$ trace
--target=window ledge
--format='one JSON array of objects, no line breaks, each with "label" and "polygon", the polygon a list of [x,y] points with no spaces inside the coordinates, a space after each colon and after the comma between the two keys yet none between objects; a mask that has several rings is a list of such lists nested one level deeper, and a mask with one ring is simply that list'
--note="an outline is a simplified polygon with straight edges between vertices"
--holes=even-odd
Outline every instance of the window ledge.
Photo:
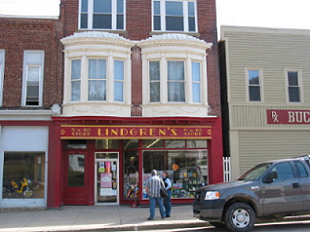
[{"label": "window ledge", "polygon": [[200,37],[200,33],[196,32],[190,32],[174,31],[153,31],[149,33],[151,37],[153,35],[168,34],[185,34],[199,38]]},{"label": "window ledge", "polygon": [[198,117],[204,117],[208,116],[209,109],[208,105],[197,104],[181,103],[166,103],[164,104],[156,103],[146,105],[142,105],[142,115],[145,117],[152,117],[173,116],[177,116]]},{"label": "window ledge", "polygon": [[118,30],[102,29],[81,29],[74,31],[77,32],[83,32],[92,31],[107,32],[115,34],[123,35],[127,35],[128,33],[128,31],[124,30]]}]

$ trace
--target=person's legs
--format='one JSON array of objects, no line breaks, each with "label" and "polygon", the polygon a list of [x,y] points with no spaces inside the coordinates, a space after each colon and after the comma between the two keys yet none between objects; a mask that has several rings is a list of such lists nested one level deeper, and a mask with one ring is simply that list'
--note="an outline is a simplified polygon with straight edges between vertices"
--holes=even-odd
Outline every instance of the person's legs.
[{"label": "person's legs", "polygon": [[158,204],[161,216],[163,219],[165,216],[165,210],[163,204],[163,199],[160,197],[156,197],[157,204]]},{"label": "person's legs", "polygon": [[149,196],[149,202],[150,206],[149,210],[150,214],[149,218],[152,219],[154,219],[155,214],[155,210],[156,198]]},{"label": "person's legs", "polygon": [[164,198],[164,202],[166,213],[166,217],[170,217],[171,211],[171,191],[169,190],[167,190],[168,195]]}]

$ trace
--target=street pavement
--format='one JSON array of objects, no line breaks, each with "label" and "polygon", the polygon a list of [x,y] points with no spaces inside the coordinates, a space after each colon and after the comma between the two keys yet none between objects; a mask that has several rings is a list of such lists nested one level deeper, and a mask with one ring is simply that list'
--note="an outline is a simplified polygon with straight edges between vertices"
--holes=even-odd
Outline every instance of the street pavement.
[{"label": "street pavement", "polygon": [[64,206],[59,209],[52,209],[37,211],[26,211],[6,212],[2,210],[0,214],[0,232],[15,231],[27,232],[32,231],[81,231],[131,231],[157,229],[187,228],[196,227],[204,227],[209,225],[208,223],[197,219],[193,217],[191,205],[182,205],[180,206],[173,206],[171,218],[161,219],[158,207],[156,210],[155,220],[148,221],[149,213],[149,209],[145,207],[132,208],[129,206]]}]

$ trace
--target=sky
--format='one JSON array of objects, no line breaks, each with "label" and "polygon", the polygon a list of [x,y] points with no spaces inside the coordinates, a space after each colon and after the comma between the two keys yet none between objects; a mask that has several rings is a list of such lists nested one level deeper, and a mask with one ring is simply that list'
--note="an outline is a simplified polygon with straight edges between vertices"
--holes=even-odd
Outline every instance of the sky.
[{"label": "sky", "polygon": [[[260,27],[291,28],[310,29],[310,15],[309,11],[310,5],[310,0],[217,0],[217,13],[218,31],[221,25],[249,26]],[[25,15],[48,16],[59,16],[59,4],[60,0],[0,0],[0,14],[9,15]]]}]

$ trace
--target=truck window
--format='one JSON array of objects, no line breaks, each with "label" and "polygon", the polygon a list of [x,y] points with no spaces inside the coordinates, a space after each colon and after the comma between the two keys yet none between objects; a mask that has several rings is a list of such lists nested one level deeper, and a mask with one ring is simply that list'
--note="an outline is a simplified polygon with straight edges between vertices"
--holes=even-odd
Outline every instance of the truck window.
[{"label": "truck window", "polygon": [[306,170],[303,164],[299,161],[294,161],[295,164],[297,168],[298,176],[299,177],[307,177],[308,175]]},{"label": "truck window", "polygon": [[261,176],[268,168],[272,163],[262,163],[264,164],[260,164],[251,169],[242,175],[238,180],[255,180]]},{"label": "truck window", "polygon": [[289,162],[283,162],[285,163],[280,163],[273,167],[271,171],[276,171],[278,176],[278,178],[273,181],[277,182],[282,181],[290,178],[294,178],[294,177],[293,173],[292,168]]}]

